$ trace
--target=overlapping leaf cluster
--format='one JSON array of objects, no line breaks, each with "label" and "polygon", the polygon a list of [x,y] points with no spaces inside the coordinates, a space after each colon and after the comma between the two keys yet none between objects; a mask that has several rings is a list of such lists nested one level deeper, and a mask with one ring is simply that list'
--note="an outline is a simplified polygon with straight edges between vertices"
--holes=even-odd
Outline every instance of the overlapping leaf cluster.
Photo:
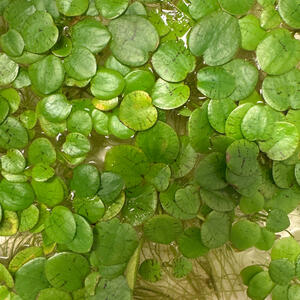
[{"label": "overlapping leaf cluster", "polygon": [[[175,260],[168,263],[175,278],[185,277],[193,268],[193,259],[205,255],[212,249],[228,244],[239,252],[252,247],[271,252],[272,259],[268,272],[259,266],[250,266],[242,271],[243,282],[248,286],[248,296],[253,299],[264,299],[271,292],[273,299],[298,299],[300,287],[295,279],[299,277],[299,245],[293,238],[277,239],[276,235],[291,226],[288,214],[298,206],[300,197],[300,72],[298,66],[300,59],[300,43],[296,32],[300,27],[300,7],[297,0],[264,0],[254,1],[218,0],[165,1],[91,0],[1,0],[0,73],[0,128],[1,169],[0,196],[1,211],[0,236],[9,236],[26,231],[43,236],[42,247],[31,246],[17,253],[12,260],[0,266],[1,281],[0,296],[28,300],[62,299],[132,299],[136,279],[156,282],[163,277],[160,263],[150,258],[140,262],[140,252],[145,239],[155,243],[176,245]],[[108,147],[104,142],[107,138],[113,141]]]}]

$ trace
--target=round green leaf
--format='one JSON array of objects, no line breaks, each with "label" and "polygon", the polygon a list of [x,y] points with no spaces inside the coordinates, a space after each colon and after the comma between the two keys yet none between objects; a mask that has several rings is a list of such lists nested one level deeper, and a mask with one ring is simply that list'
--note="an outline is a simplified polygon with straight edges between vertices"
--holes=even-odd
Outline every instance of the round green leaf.
[{"label": "round green leaf", "polygon": [[84,218],[79,215],[74,214],[74,217],[76,225],[76,232],[74,237],[73,240],[66,245],[68,249],[74,252],[81,253],[85,253],[89,252],[92,246],[93,242],[93,233],[91,228],[89,224]]},{"label": "round green leaf", "polygon": [[180,139],[180,147],[178,155],[174,162],[170,165],[172,172],[172,177],[175,178],[180,178],[186,176],[194,167],[198,156],[197,154],[191,145],[188,137],[186,136],[181,136]]},{"label": "round green leaf", "polygon": [[257,242],[256,241],[255,247],[260,250],[264,250],[266,251],[271,249],[274,243],[276,238],[275,233],[268,231],[266,228],[262,227],[261,229],[261,233],[260,237]]},{"label": "round green leaf", "polygon": [[74,291],[82,287],[84,279],[89,271],[89,265],[87,260],[83,256],[74,253],[62,252],[48,259],[45,265],[45,274],[48,280],[53,287],[58,288],[64,291]]},{"label": "round green leaf", "polygon": [[87,0],[56,0],[57,7],[60,13],[61,13],[66,16],[76,16],[81,15],[87,10],[89,5],[89,1]]},{"label": "round green leaf", "polygon": [[60,134],[64,132],[66,129],[66,123],[65,121],[57,123],[51,122],[46,119],[43,115],[39,115],[39,123],[41,127],[41,128],[45,134],[46,135],[50,137],[56,137]]},{"label": "round green leaf", "polygon": [[242,270],[240,274],[242,278],[243,282],[245,285],[249,285],[250,280],[257,274],[263,271],[263,268],[261,266],[255,265],[250,265],[252,266],[248,266],[243,269]]},{"label": "round green leaf", "polygon": [[255,1],[253,0],[246,0],[241,2],[238,0],[219,0],[219,2],[222,8],[226,11],[230,13],[235,15],[239,15],[247,13],[251,8],[254,5]]},{"label": "round green leaf", "polygon": [[38,295],[37,300],[50,300],[54,299],[67,300],[72,300],[71,296],[67,293],[54,288],[48,288],[40,291]]},{"label": "round green leaf", "polygon": [[123,300],[131,300],[132,298],[132,292],[128,286],[127,280],[126,280],[124,276],[120,276],[111,280],[105,279],[104,278],[100,280],[98,285],[96,289],[95,296],[90,297],[90,300],[106,299]]},{"label": "round green leaf", "polygon": [[62,63],[60,59],[52,55],[49,55],[44,58],[40,60],[29,66],[28,73],[29,71],[29,76],[33,86],[41,93],[47,95],[52,93],[60,88],[63,82],[64,78],[64,71]]},{"label": "round green leaf", "polygon": [[290,157],[295,151],[298,145],[299,139],[299,134],[297,128],[292,124],[285,122],[275,122],[273,125],[273,130],[270,139],[259,143],[260,150],[266,153],[269,158],[273,160],[277,160],[279,161],[284,160]]},{"label": "round green leaf", "polygon": [[216,135],[211,137],[212,150],[217,152],[224,153],[226,152],[226,150],[228,147],[234,140],[233,138],[223,135]]},{"label": "round green leaf", "polygon": [[21,100],[21,98],[19,92],[13,88],[8,88],[0,90],[0,95],[7,100],[10,107],[10,113],[14,113],[18,110]]},{"label": "round green leaf", "polygon": [[110,172],[105,172],[101,174],[101,184],[100,189],[98,192],[98,194],[103,202],[107,205],[108,205],[115,201],[118,196],[119,196],[121,192],[124,187],[124,182],[121,176],[117,174]]},{"label": "round green leaf", "polygon": [[97,196],[93,196],[95,197],[87,197],[83,198],[75,197],[73,200],[73,205],[75,212],[84,217],[91,223],[96,223],[104,215],[105,209],[104,205],[100,198]]},{"label": "round green leaf", "polygon": [[45,54],[37,54],[29,52],[24,50],[22,55],[17,57],[14,57],[10,56],[10,59],[19,64],[22,64],[27,65],[32,64],[44,58],[45,56]]},{"label": "round green leaf", "polygon": [[29,164],[36,165],[34,164],[42,163],[50,165],[54,164],[56,160],[56,152],[51,142],[46,138],[38,138],[33,141],[29,147],[28,152],[28,160]]},{"label": "round green leaf", "polygon": [[71,180],[70,185],[71,190],[75,191],[76,196],[81,197],[91,197],[95,195],[98,190],[100,186],[100,176],[98,170],[94,165],[87,164],[83,164],[78,166],[73,170],[73,176]]},{"label": "round green leaf", "polygon": [[235,103],[231,100],[231,99],[227,98],[226,99],[218,100],[210,100],[209,104],[208,105],[208,119],[211,126],[217,131],[221,133],[225,133],[225,124],[227,119],[230,114],[236,107]]},{"label": "round green leaf", "polygon": [[98,134],[104,135],[108,135],[109,133],[108,126],[109,118],[107,114],[97,109],[94,109],[92,113],[92,121],[94,129]]},{"label": "round green leaf", "polygon": [[115,57],[122,63],[126,65],[134,67],[144,65],[148,60],[149,56],[149,52],[154,51],[157,47],[159,43],[159,37],[157,32],[154,26],[145,18],[141,16],[123,16],[117,19],[110,22],[108,28],[112,35],[112,40],[110,46],[112,52]]},{"label": "round green leaf", "polygon": [[49,287],[49,282],[48,282],[44,272],[45,268],[46,258],[39,257],[32,260],[28,262],[24,265],[16,272],[15,277],[15,289],[18,294],[22,299],[29,300],[35,300],[39,292],[44,289]]},{"label": "round green leaf", "polygon": [[191,0],[191,3],[188,8],[189,12],[193,19],[198,20],[207,15],[219,9],[219,4],[217,0]]},{"label": "round green leaf", "polygon": [[160,263],[152,259],[145,259],[140,266],[138,271],[141,276],[144,280],[152,282],[156,282],[160,280],[162,276],[162,273]]},{"label": "round green leaf", "polygon": [[118,61],[113,55],[110,55],[105,62],[105,66],[106,68],[115,70],[122,74],[123,76],[127,75],[130,71],[131,69],[127,66]]},{"label": "round green leaf", "polygon": [[241,128],[241,124],[243,119],[247,112],[253,105],[252,103],[247,103],[240,105],[231,112],[228,117],[225,124],[225,134],[230,137],[236,139],[243,139],[243,136]]},{"label": "round green leaf", "polygon": [[72,42],[74,47],[85,47],[93,53],[97,53],[104,49],[110,40],[111,36],[106,27],[99,22],[98,20],[90,18],[81,20],[72,27],[72,34],[71,32]]},{"label": "round green leaf", "polygon": [[103,68],[101,68],[96,74],[93,78],[91,82],[91,91],[94,96],[99,99],[106,100],[108,100],[116,97],[121,94],[125,86],[125,82],[123,76],[117,71],[109,69]]},{"label": "round green leaf", "polygon": [[130,189],[126,189],[126,202],[122,210],[122,215],[124,218],[124,220],[134,226],[137,226],[142,224],[148,219],[154,215],[156,209],[157,203],[157,193],[155,189],[152,185],[148,184],[143,184],[145,185],[140,185]]},{"label": "round green leaf", "polygon": [[72,108],[72,106],[67,100],[64,94],[53,94],[49,96],[44,98],[41,102],[39,107],[40,111],[47,120],[53,122],[60,122],[66,119],[70,113]]},{"label": "round green leaf", "polygon": [[19,269],[26,263],[33,259],[44,255],[43,254],[42,248],[36,246],[32,246],[24,249],[18,252],[11,260],[8,268],[11,273],[14,273]]},{"label": "round green leaf", "polygon": [[9,84],[14,81],[17,76],[19,68],[18,64],[13,61],[4,53],[0,53],[0,67],[1,71],[0,76],[0,86]]},{"label": "round green leaf", "polygon": [[206,96],[210,98],[220,99],[225,98],[231,95],[235,89],[236,84],[234,76],[228,72],[222,67],[206,67],[199,70],[197,74],[197,86],[198,90]]},{"label": "round green leaf", "polygon": [[191,185],[188,185],[183,188],[176,184],[177,183],[172,183],[166,191],[160,193],[160,201],[163,208],[166,212],[175,217],[179,219],[185,220],[194,218],[197,214],[200,206],[199,192],[197,188]]},{"label": "round green leaf", "polygon": [[135,132],[131,129],[126,126],[120,121],[118,117],[117,112],[113,112],[115,113],[109,117],[108,125],[108,129],[110,133],[120,139],[127,139],[131,138],[134,134]]},{"label": "round green leaf", "polygon": [[104,221],[110,220],[111,219],[118,215],[125,203],[125,194],[123,191],[115,200],[111,205],[107,206],[105,213],[101,220]]},{"label": "round green leaf", "polygon": [[260,237],[261,231],[260,233],[260,228],[257,224],[247,220],[242,220],[237,222],[232,226],[230,239],[234,247],[238,249],[239,250],[244,250],[254,246]]},{"label": "round green leaf", "polygon": [[67,121],[67,128],[69,132],[77,132],[82,134],[86,136],[88,136],[92,130],[92,120],[89,113],[85,111],[79,110],[71,113]]},{"label": "round green leaf", "polygon": [[62,151],[68,155],[75,158],[80,157],[85,155],[90,151],[91,147],[89,140],[83,134],[79,133],[69,133],[66,138],[66,140],[62,147]]},{"label": "round green leaf", "polygon": [[[155,83],[155,77],[153,73],[147,70],[142,70],[138,69],[130,72],[124,78],[126,83],[124,91],[124,95],[132,92],[133,91],[140,90],[145,91],[148,93],[150,93]],[[136,2],[134,3],[138,3],[140,2]]]},{"label": "round green leaf", "polygon": [[36,181],[44,182],[51,178],[55,175],[55,171],[53,168],[46,164],[42,163],[37,163],[33,168],[31,174],[32,178]]},{"label": "round green leaf", "polygon": [[295,275],[295,266],[288,259],[284,258],[284,259],[271,260],[269,267],[269,274],[273,282],[274,282],[280,285],[285,285],[289,283],[293,278]]},{"label": "round green leaf", "polygon": [[290,221],[288,216],[287,213],[282,210],[278,209],[274,209],[269,212],[266,223],[266,227],[269,231],[274,232],[279,232],[284,230],[288,228],[290,224]]},{"label": "round green leaf", "polygon": [[128,9],[127,9],[125,14],[132,15],[136,15],[147,16],[147,12],[143,4],[142,3],[137,1],[138,2],[133,2],[133,3],[129,5]]},{"label": "round green leaf", "polygon": [[134,130],[139,131],[145,130],[153,126],[157,119],[157,112],[156,108],[152,104],[152,100],[150,96],[146,92],[142,91],[135,91],[126,95],[120,105],[120,110],[119,117],[122,122],[128,127]]},{"label": "round green leaf", "polygon": [[240,202],[239,205],[242,212],[246,214],[252,214],[258,212],[263,209],[264,205],[264,198],[261,193],[257,192],[251,196],[249,197],[243,196],[240,198]]},{"label": "round green leaf", "polygon": [[147,239],[156,243],[168,244],[177,239],[177,237],[181,234],[183,229],[181,221],[173,217],[166,215],[160,214],[162,215],[157,215],[148,220],[144,225],[144,234]]},{"label": "round green leaf", "polygon": [[25,110],[20,116],[20,120],[23,124],[25,128],[29,129],[33,129],[33,128],[36,124],[37,120],[37,117],[36,112],[35,112],[31,110]]},{"label": "round green leaf", "polygon": [[220,12],[214,12],[200,19],[198,23],[191,30],[188,41],[189,47],[191,51],[195,56],[199,56],[203,55],[204,62],[209,65],[213,66],[217,65],[221,65],[227,62],[233,58],[239,47],[241,36],[237,19],[227,13],[219,11]]},{"label": "round green leaf", "polygon": [[26,164],[25,159],[21,151],[14,149],[9,149],[5,155],[1,156],[1,166],[3,170],[9,173],[13,174],[17,174],[22,172],[25,168]]},{"label": "round green leaf", "polygon": [[260,22],[258,18],[255,16],[250,14],[240,19],[239,20],[239,24],[241,32],[241,47],[246,50],[250,51],[254,51],[257,47],[260,42],[265,38],[266,34],[266,33],[260,26]]},{"label": "round green leaf", "polygon": [[283,286],[277,285],[273,288],[272,293],[272,300],[288,300],[288,292],[289,286],[287,285]]},{"label": "round green leaf", "polygon": [[257,300],[266,298],[272,290],[275,285],[271,279],[268,272],[266,271],[262,271],[257,274],[250,280],[249,285],[247,291],[247,295],[252,299],[257,299]]},{"label": "round green leaf", "polygon": [[295,182],[296,170],[295,172],[296,168],[297,165],[288,165],[283,162],[279,162],[275,161],[273,163],[272,169],[272,173],[273,179],[276,185],[281,188],[290,188]]},{"label": "round green leaf", "polygon": [[290,0],[286,1],[280,0],[278,4],[278,9],[279,13],[282,18],[289,26],[293,28],[298,29],[300,28],[300,13],[299,2],[296,0]]},{"label": "round green leaf", "polygon": [[22,232],[30,230],[37,224],[39,217],[39,209],[34,205],[32,205],[22,211],[20,215],[20,219],[19,232]]},{"label": "round green leaf", "polygon": [[169,182],[171,175],[171,171],[168,165],[162,163],[158,163],[156,164],[152,164],[148,172],[145,176],[145,180],[150,183],[155,187],[157,191],[163,191],[167,189],[168,188]]},{"label": "round green leaf", "polygon": [[5,285],[9,288],[13,288],[14,286],[14,280],[11,274],[10,273],[3,264],[0,264],[0,279],[1,283],[5,283]]},{"label": "round green leaf", "polygon": [[231,211],[234,209],[237,204],[237,202],[236,195],[229,189],[225,189],[217,191],[211,191],[203,189],[200,189],[200,195],[202,200],[207,206],[216,211],[222,212],[226,212]]},{"label": "round green leaf", "polygon": [[257,60],[262,70],[271,75],[280,75],[285,73],[290,70],[297,65],[300,58],[300,41],[293,38],[287,30],[283,29],[277,29],[260,43],[257,48],[256,52]]},{"label": "round green leaf", "polygon": [[239,59],[234,59],[222,67],[235,78],[235,88],[233,92],[230,96],[231,99],[235,100],[240,100],[245,98],[249,96],[254,90],[258,80],[258,71],[254,65],[249,62],[245,60]]},{"label": "round green leaf", "polygon": [[112,19],[116,18],[122,14],[124,13],[128,6],[129,2],[128,0],[116,0],[110,1],[112,0],[95,0],[95,5],[99,12],[104,18],[108,19]]},{"label": "round green leaf", "polygon": [[138,185],[142,180],[142,176],[146,174],[149,168],[149,163],[147,158],[141,150],[136,147],[129,145],[119,145],[112,148],[106,153],[105,162],[105,170],[113,172],[120,175],[123,179],[127,187],[132,187]]},{"label": "round green leaf", "polygon": [[198,185],[199,184],[201,188],[205,188],[209,190],[216,190],[221,189],[227,186],[225,178],[225,172],[226,168],[225,155],[220,153],[214,152],[209,154],[203,159],[199,163],[195,171],[195,179]]},{"label": "round green leaf", "polygon": [[185,48],[183,41],[180,40],[179,42],[171,40],[166,42],[162,43],[152,57],[151,61],[154,69],[159,76],[163,79],[170,82],[176,82],[183,81],[187,77],[188,73],[192,72],[195,68],[195,57],[191,54],[189,50]]},{"label": "round green leaf", "polygon": [[286,237],[276,240],[275,242],[271,252],[271,256],[272,260],[280,259],[285,258],[289,259],[289,261],[294,262],[299,254],[300,254],[300,245],[294,238],[290,237]]},{"label": "round green leaf", "polygon": [[108,100],[101,100],[94,98],[92,101],[93,105],[99,110],[104,111],[109,111],[113,109],[118,105],[119,101],[118,102],[118,97]]},{"label": "round green leaf", "polygon": [[11,236],[17,233],[19,224],[18,214],[12,211],[4,210],[4,212],[1,220],[0,229],[0,236]]},{"label": "round green leaf", "polygon": [[299,109],[300,107],[299,101],[300,93],[299,89],[300,87],[299,79],[300,81],[300,70],[296,69],[292,69],[292,70],[282,75],[276,76],[267,76],[264,80],[262,86],[262,90],[263,96],[266,102],[273,108],[280,111],[284,111],[291,107],[294,109]]},{"label": "round green leaf", "polygon": [[245,138],[251,141],[262,140],[267,140],[271,136],[273,128],[273,122],[271,112],[269,107],[263,105],[257,104],[250,108],[245,114],[241,124],[241,131]]},{"label": "round green leaf", "polygon": [[12,211],[17,211],[22,210],[30,206],[33,202],[35,198],[35,196],[31,186],[29,183],[17,183],[8,181],[5,179],[3,179],[0,184],[0,202],[4,209],[6,209]]},{"label": "round green leaf", "polygon": [[274,191],[271,195],[271,198],[265,203],[265,207],[271,209],[278,208],[283,210],[288,213],[292,212],[298,205],[299,203],[299,189],[296,187],[292,187],[288,189],[278,189]]},{"label": "round green leaf", "polygon": [[227,148],[226,155],[226,163],[228,168],[235,174],[245,176],[249,176],[256,173],[258,168],[257,155],[258,157],[259,151],[258,147],[256,144],[243,139],[242,140],[238,140],[234,142]]},{"label": "round green leaf", "polygon": [[52,53],[56,56],[60,57],[64,57],[68,56],[71,52],[72,48],[72,44],[71,39],[65,36],[60,36],[57,42],[53,48],[52,49]]},{"label": "round green leaf", "polygon": [[23,174],[11,174],[4,171],[1,172],[1,173],[3,177],[7,180],[11,182],[22,183],[26,182],[28,179],[27,175]]},{"label": "round green leaf", "polygon": [[22,29],[27,18],[31,15],[36,11],[36,9],[33,2],[31,0],[30,2],[26,0],[12,0],[14,1],[9,1],[9,2],[4,11],[4,15],[6,20],[9,24],[11,28],[18,30]]},{"label": "round green leaf", "polygon": [[153,105],[161,109],[168,110],[177,108],[183,105],[188,101],[190,94],[190,88],[183,83],[170,83],[162,79],[158,79],[155,84],[152,90],[151,95],[153,101]]},{"label": "round green leaf", "polygon": [[28,141],[28,135],[26,130],[21,124],[19,121],[12,117],[8,117],[0,126],[0,148],[8,149],[12,148],[21,149],[25,147],[27,145]]},{"label": "round green leaf", "polygon": [[28,17],[25,22],[21,32],[25,43],[25,50],[35,53],[43,53],[47,51],[52,48],[57,41],[59,33],[57,28],[54,23],[51,15],[46,12],[42,11],[37,11]]},{"label": "round green leaf", "polygon": [[158,121],[154,126],[146,131],[138,133],[136,140],[136,145],[145,153],[149,160],[153,162],[160,163],[165,163],[167,164],[173,162],[177,158],[179,151],[179,140],[176,133],[173,128],[164,122]]},{"label": "round green leaf", "polygon": [[31,229],[31,233],[39,233],[44,230],[45,225],[44,224],[44,223],[46,219],[50,214],[50,212],[47,207],[47,206],[43,204],[39,204],[38,206],[39,212],[39,218],[37,224]]},{"label": "round green leaf", "polygon": [[64,67],[67,74],[71,77],[77,80],[84,80],[89,79],[95,75],[96,73],[97,67],[96,60],[93,54],[87,48],[83,47],[76,47],[78,48],[73,48],[71,54],[67,57],[65,58],[64,63]]},{"label": "round green leaf", "polygon": [[45,231],[48,236],[55,242],[65,244],[71,242],[75,236],[76,230],[76,225],[74,217],[69,209],[63,206],[56,206],[52,211],[50,216],[46,219],[45,226]]},{"label": "round green leaf", "polygon": [[212,211],[207,217],[201,228],[201,238],[203,243],[207,248],[211,249],[220,247],[228,241],[230,236],[230,231],[231,223],[229,215],[225,213],[217,212]]},{"label": "round green leaf", "polygon": [[267,5],[263,10],[260,16],[260,19],[261,27],[266,30],[273,29],[277,28],[280,24],[283,21],[278,12],[273,5]]},{"label": "round green leaf", "polygon": [[13,29],[9,29],[5,34],[1,35],[0,40],[0,44],[3,51],[10,56],[19,56],[22,54],[24,47],[24,41],[20,33]]},{"label": "round green leaf", "polygon": [[196,227],[188,227],[179,237],[177,241],[179,249],[179,250],[185,257],[190,258],[196,258],[200,256],[202,256],[208,253],[209,249],[205,246],[204,245],[201,238],[201,233],[200,228]]},{"label": "round green leaf", "polygon": [[213,130],[208,120],[208,100],[202,104],[202,106],[194,110],[189,118],[188,127],[190,142],[195,151],[202,153],[207,153],[210,147],[210,137],[213,132]]},{"label": "round green leaf", "polygon": [[127,263],[134,252],[138,245],[138,237],[136,232],[132,226],[126,223],[122,223],[116,218],[106,222],[101,222],[96,225],[94,238],[95,240],[94,248],[99,260],[99,263],[107,266],[120,264]]},{"label": "round green leaf", "polygon": [[291,285],[288,290],[288,299],[291,300],[297,300],[298,297],[299,299],[300,293],[300,286],[293,284],[295,285]]}]

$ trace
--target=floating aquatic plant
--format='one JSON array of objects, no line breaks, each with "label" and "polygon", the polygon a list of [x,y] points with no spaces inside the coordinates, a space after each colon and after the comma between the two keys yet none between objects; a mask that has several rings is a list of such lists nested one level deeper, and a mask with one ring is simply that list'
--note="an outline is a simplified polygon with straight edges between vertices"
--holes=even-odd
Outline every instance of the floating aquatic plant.
[{"label": "floating aquatic plant", "polygon": [[[1,278],[0,299],[46,300],[93,299],[127,300],[134,299],[246,299],[246,293],[253,300],[265,299],[270,294],[274,300],[295,300],[300,298],[300,244],[292,237],[280,237],[291,225],[289,214],[298,207],[300,196],[300,112],[300,44],[298,31],[300,27],[300,4],[298,0],[199,0],[166,1],[162,0],[0,0],[0,154],[1,170],[0,193]],[[251,265],[241,269],[233,253],[247,256],[247,249],[264,250],[267,263]]]}]

